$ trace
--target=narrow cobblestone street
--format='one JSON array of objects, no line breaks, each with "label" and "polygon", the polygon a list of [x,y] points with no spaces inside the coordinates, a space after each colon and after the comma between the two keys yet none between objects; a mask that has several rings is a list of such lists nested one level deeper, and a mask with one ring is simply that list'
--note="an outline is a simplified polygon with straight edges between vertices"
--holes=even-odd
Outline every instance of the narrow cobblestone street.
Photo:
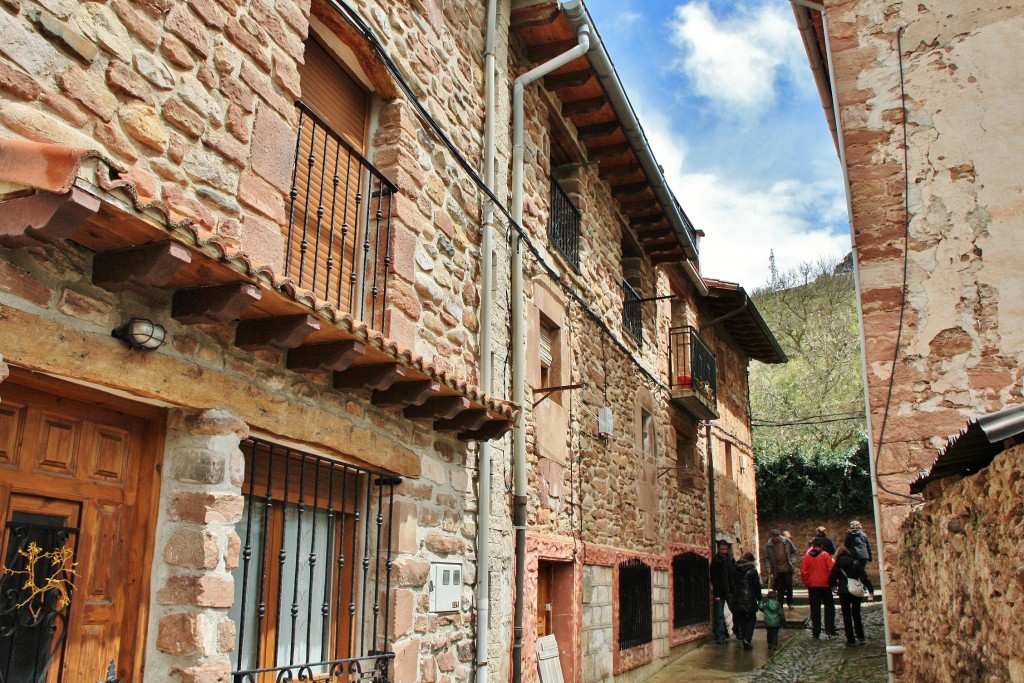
[{"label": "narrow cobblestone street", "polygon": [[[757,683],[884,683],[887,679],[881,602],[863,606],[863,617],[867,642],[863,647],[847,648],[842,636],[830,642],[812,640],[808,630],[785,629],[780,634],[781,647],[772,658],[768,656],[764,631],[759,628],[755,633],[754,652],[743,651],[740,641],[732,640],[726,645],[715,645],[713,641],[687,653],[649,680],[648,683],[703,683],[708,682]],[[838,625],[842,633],[841,615],[837,614]]]}]

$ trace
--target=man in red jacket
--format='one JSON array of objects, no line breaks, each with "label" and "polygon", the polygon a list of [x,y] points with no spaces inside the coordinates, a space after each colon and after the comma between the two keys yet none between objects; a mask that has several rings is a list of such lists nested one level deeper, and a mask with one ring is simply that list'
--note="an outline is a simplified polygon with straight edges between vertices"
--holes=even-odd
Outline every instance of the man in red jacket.
[{"label": "man in red jacket", "polygon": [[[831,640],[837,636],[833,596],[829,584],[829,575],[834,563],[831,555],[823,549],[821,536],[816,536],[802,561],[801,568],[801,577],[808,590],[810,602],[812,626],[812,635],[814,639]],[[825,608],[825,633],[822,637],[821,610],[823,603]]]}]

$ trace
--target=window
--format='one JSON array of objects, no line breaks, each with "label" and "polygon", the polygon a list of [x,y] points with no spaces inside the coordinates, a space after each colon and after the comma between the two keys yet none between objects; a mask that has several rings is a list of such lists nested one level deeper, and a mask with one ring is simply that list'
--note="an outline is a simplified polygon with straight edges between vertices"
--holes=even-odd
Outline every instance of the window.
[{"label": "window", "polygon": [[652,642],[652,579],[651,568],[639,559],[632,559],[619,564],[619,649],[623,650]]},{"label": "window", "polygon": [[688,437],[679,436],[676,440],[677,472],[679,489],[686,489],[696,485],[701,473],[696,441]]},{"label": "window", "polygon": [[698,553],[688,552],[673,556],[672,565],[673,597],[673,628],[680,628],[709,621],[710,606],[709,561]]},{"label": "window", "polygon": [[[387,658],[351,662],[354,658],[383,654],[387,649],[386,626],[389,616],[390,583],[386,567],[390,564],[391,502],[396,481],[340,462],[251,438],[240,446],[246,459],[245,508],[239,530],[242,546],[239,568],[234,570],[235,600],[228,614],[236,624],[238,636],[234,665],[239,678],[260,683],[287,678],[307,669],[316,676],[345,671],[355,663],[365,670],[386,665]],[[265,674],[244,677],[254,669],[269,669]]]},{"label": "window", "polygon": [[561,253],[575,270],[579,271],[579,239],[581,219],[581,212],[572,202],[568,194],[556,179],[551,177],[551,202],[548,225],[548,233],[551,244]]},{"label": "window", "polygon": [[556,375],[553,369],[555,354],[557,347],[558,330],[541,315],[539,334],[539,344],[540,388],[558,386],[553,381]]},{"label": "window", "polygon": [[641,442],[643,455],[647,460],[656,454],[656,429],[654,420],[650,412],[641,408]]},{"label": "window", "polygon": [[387,288],[388,243],[390,239],[391,197],[397,188],[366,160],[366,141],[371,96],[312,34],[306,43],[304,63],[299,68],[303,98],[297,105],[298,135],[291,174],[292,188],[286,207],[287,219],[285,274],[299,286],[379,330],[383,332],[384,304]]}]

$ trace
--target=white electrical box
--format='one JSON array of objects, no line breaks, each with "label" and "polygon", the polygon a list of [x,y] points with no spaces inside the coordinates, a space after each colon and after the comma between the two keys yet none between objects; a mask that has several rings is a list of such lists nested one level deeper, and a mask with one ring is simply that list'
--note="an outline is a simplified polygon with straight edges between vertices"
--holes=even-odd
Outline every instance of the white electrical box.
[{"label": "white electrical box", "polygon": [[611,408],[607,406],[602,406],[598,412],[598,435],[611,436],[613,432],[613,416]]},{"label": "white electrical box", "polygon": [[430,612],[452,612],[461,610],[462,592],[462,565],[453,563],[432,563],[431,568],[429,589],[430,593]]}]

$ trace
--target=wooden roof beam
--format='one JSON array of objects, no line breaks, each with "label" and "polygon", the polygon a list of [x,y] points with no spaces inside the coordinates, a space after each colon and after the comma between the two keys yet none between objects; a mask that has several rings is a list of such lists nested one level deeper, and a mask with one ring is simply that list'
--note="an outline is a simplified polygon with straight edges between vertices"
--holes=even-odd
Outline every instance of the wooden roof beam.
[{"label": "wooden roof beam", "polygon": [[214,323],[226,323],[238,320],[249,307],[262,299],[262,290],[256,285],[244,282],[234,282],[214,285],[203,286],[179,290],[174,293],[172,303],[172,317],[185,324]]},{"label": "wooden roof beam", "polygon": [[436,420],[453,418],[471,407],[469,400],[463,397],[455,396],[438,396],[427,400],[421,405],[410,406],[404,409],[404,416],[409,419],[427,419]]},{"label": "wooden roof beam", "polygon": [[561,110],[564,117],[571,118],[577,116],[597,113],[603,109],[610,106],[609,100],[603,96],[589,98],[563,103]]},{"label": "wooden roof beam", "polygon": [[274,317],[241,321],[236,328],[235,345],[246,350],[253,351],[271,349],[286,350],[300,346],[307,337],[320,329],[320,321],[318,317],[306,314]]},{"label": "wooden roof beam", "polygon": [[166,286],[181,268],[191,263],[192,258],[190,249],[182,244],[172,240],[164,240],[127,248],[114,250],[96,254],[93,261],[93,283],[109,291],[118,292],[129,290],[139,291],[149,288]]},{"label": "wooden roof beam", "polygon": [[582,70],[551,74],[544,77],[544,84],[546,89],[553,91],[557,91],[561,89],[577,87],[587,84],[593,77],[593,73],[588,66]]},{"label": "wooden roof beam", "polygon": [[382,407],[394,407],[417,406],[422,404],[429,398],[437,393],[440,388],[439,382],[428,380],[419,380],[406,382],[397,382],[385,390],[374,390],[371,400],[374,405]]},{"label": "wooden roof beam", "polygon": [[350,390],[362,389],[381,390],[387,390],[396,382],[406,377],[408,373],[408,369],[397,363],[385,363],[379,364],[354,366],[343,372],[335,372],[332,385],[337,389]]},{"label": "wooden roof beam", "polygon": [[511,12],[510,23],[510,31],[517,32],[525,29],[550,25],[556,20],[560,12],[558,4],[539,4],[515,9]]},{"label": "wooden roof beam", "polygon": [[607,137],[615,133],[620,129],[620,123],[616,120],[584,126],[577,129],[578,139],[583,140]]},{"label": "wooden roof beam", "polygon": [[343,372],[349,368],[353,362],[363,357],[366,353],[366,347],[364,343],[358,340],[348,340],[344,341],[305,345],[294,349],[288,352],[287,368],[301,372],[308,371],[328,371]]}]

